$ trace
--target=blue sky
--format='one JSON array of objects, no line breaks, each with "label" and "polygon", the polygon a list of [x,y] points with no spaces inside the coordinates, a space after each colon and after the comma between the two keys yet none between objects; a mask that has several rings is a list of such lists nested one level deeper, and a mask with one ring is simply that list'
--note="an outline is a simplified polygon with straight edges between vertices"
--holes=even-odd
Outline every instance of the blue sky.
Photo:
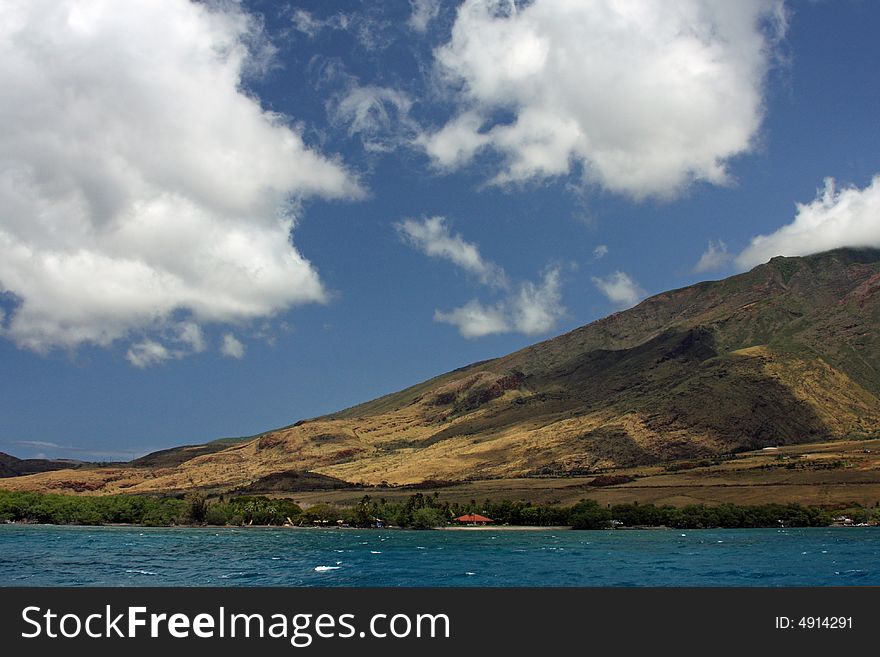
[{"label": "blue sky", "polygon": [[124,15],[116,2],[0,1],[9,20],[0,33],[0,290],[0,450],[17,455],[119,460],[169,446],[255,433],[358,403],[474,361],[499,356],[632,305],[650,294],[742,271],[777,254],[800,255],[841,246],[880,246],[880,49],[876,37],[880,6],[871,2],[553,2],[276,2],[127,4]]}]

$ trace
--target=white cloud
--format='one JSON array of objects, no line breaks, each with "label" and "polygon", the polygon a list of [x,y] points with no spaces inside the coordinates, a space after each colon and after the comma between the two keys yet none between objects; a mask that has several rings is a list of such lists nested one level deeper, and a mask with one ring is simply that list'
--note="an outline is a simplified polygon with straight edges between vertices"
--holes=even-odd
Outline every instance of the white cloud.
[{"label": "white cloud", "polygon": [[415,143],[423,148],[432,159],[435,165],[442,169],[453,169],[467,164],[476,152],[491,142],[491,137],[487,134],[479,132],[484,120],[476,112],[465,112],[450,121],[438,131],[431,134],[423,133],[416,138]]},{"label": "white cloud", "polygon": [[381,50],[389,46],[393,41],[390,35],[388,22],[376,19],[372,14],[368,4],[364,12],[338,13],[322,18],[318,17],[306,10],[296,8],[291,15],[291,19],[294,29],[304,34],[310,39],[316,39],[324,30],[346,32],[352,36],[360,46],[369,51]]},{"label": "white cloud", "polygon": [[46,441],[24,440],[20,440],[18,441],[13,441],[11,444],[19,446],[33,447],[40,448],[59,448],[62,446],[56,443]]},{"label": "white cloud", "polygon": [[301,9],[296,9],[291,16],[291,21],[296,30],[305,34],[310,38],[315,38],[322,30],[327,28],[334,29],[344,29],[344,25],[340,24],[340,20],[344,20],[344,16],[336,17],[327,20],[323,20],[316,18],[308,11]]},{"label": "white cloud", "polygon": [[462,336],[469,339],[483,337],[488,335],[508,332],[511,330],[505,310],[502,306],[485,306],[475,299],[462,306],[447,313],[436,309],[433,319],[438,322],[448,323],[456,326]]},{"label": "white cloud", "polygon": [[604,277],[593,277],[592,280],[594,284],[609,300],[617,309],[624,309],[633,306],[646,297],[646,293],[629,275],[621,271],[616,271]]},{"label": "white cloud", "polygon": [[552,268],[547,270],[539,285],[528,281],[521,284],[519,291],[511,305],[511,310],[516,330],[527,335],[536,335],[546,333],[553,329],[564,311],[561,301],[560,276],[558,269]]},{"label": "white cloud", "polygon": [[774,256],[801,256],[841,247],[871,247],[880,248],[880,174],[874,176],[870,184],[862,190],[853,186],[838,190],[832,178],[826,178],[824,188],[817,191],[815,200],[807,204],[797,204],[796,216],[791,223],[768,235],[762,235],[752,238],[750,245],[736,258],[736,264],[744,270],[767,261]]},{"label": "white cloud", "polygon": [[140,368],[145,368],[159,364],[165,361],[176,357],[174,352],[168,350],[165,346],[158,342],[150,339],[148,339],[132,345],[127,351],[126,358],[133,366]]},{"label": "white cloud", "polygon": [[540,282],[522,281],[514,288],[502,267],[483,258],[476,244],[465,241],[461,235],[451,233],[443,217],[436,216],[422,220],[406,219],[396,224],[396,228],[404,241],[428,256],[445,259],[474,275],[480,283],[503,293],[504,297],[489,306],[474,298],[464,305],[449,311],[435,310],[434,321],[456,325],[464,338],[476,338],[488,335],[516,331],[528,335],[537,335],[551,331],[565,311],[561,298],[560,270],[556,267],[550,267],[544,273]]},{"label": "white cloud", "polygon": [[398,146],[409,143],[417,132],[417,126],[410,116],[412,101],[406,93],[395,89],[370,85],[362,86],[355,83],[352,78],[346,90],[329,108],[334,121],[346,125],[349,136],[359,135],[366,150],[374,152],[387,152]]},{"label": "white cloud", "polygon": [[[780,34],[785,23],[781,0],[744,0],[736,3],[702,0],[662,3],[639,0],[629,2],[538,0],[523,5],[503,0],[466,0],[459,9],[449,42],[435,52],[438,69],[458,95],[460,112],[438,131],[423,135],[420,143],[438,166],[452,168],[467,164],[480,149],[491,148],[503,157],[503,166],[492,181],[499,184],[527,181],[568,174],[576,164],[581,166],[586,180],[634,197],[670,197],[692,181],[726,182],[726,160],[750,150],[763,113],[762,86],[772,49],[763,23],[774,22]],[[498,122],[499,113],[511,120]]]},{"label": "white cloud", "polygon": [[[51,452],[56,454],[55,458],[57,458],[57,450],[63,450],[63,452],[75,454],[78,457],[84,457],[99,458],[105,461],[108,457],[116,459],[123,457],[125,461],[156,450],[154,449],[144,449],[138,452],[134,450],[112,451],[108,450],[102,451],[94,451],[57,443],[44,441],[16,440],[5,444],[36,449],[47,449]],[[34,454],[33,458],[47,458],[47,452],[42,451]],[[0,441],[0,445],[4,444]]]},{"label": "white cloud", "polygon": [[429,256],[448,260],[468,272],[474,275],[483,283],[491,286],[504,287],[507,283],[503,269],[496,265],[483,259],[476,245],[464,240],[461,235],[450,233],[444,217],[436,216],[419,221],[408,218],[396,224],[397,231],[405,241],[418,250]]},{"label": "white cloud", "polygon": [[191,327],[176,337],[182,349],[169,349],[151,338],[132,346],[127,357],[140,367],[204,347],[200,325],[268,317],[300,303],[323,301],[326,296],[317,272],[290,242],[295,202],[306,196],[349,198],[362,194],[356,180],[337,162],[311,150],[281,116],[263,110],[256,99],[242,91],[242,78],[251,63],[247,44],[258,41],[258,24],[234,3],[193,3],[183,0],[125,2],[124,12],[112,1],[38,0],[23,2],[0,1],[0,153],[0,292],[11,292],[20,302],[1,333],[21,346],[40,351],[89,343],[105,346],[138,332],[174,333],[183,316]]},{"label": "white cloud", "polygon": [[178,328],[178,340],[189,347],[192,352],[197,353],[203,352],[206,348],[205,340],[202,330],[197,324],[190,322],[182,322]]},{"label": "white cloud", "polygon": [[228,333],[224,335],[220,350],[223,355],[235,359],[243,359],[245,352],[245,347],[243,343],[237,339],[234,335]]},{"label": "white cloud", "polygon": [[436,310],[434,317],[435,321],[454,324],[464,338],[476,338],[488,335],[516,331],[531,336],[543,334],[552,330],[565,311],[561,298],[560,271],[556,268],[548,268],[539,284],[528,281],[521,282],[517,290],[491,306],[485,305],[475,299],[460,307],[448,312]]},{"label": "white cloud", "polygon": [[594,259],[600,259],[604,257],[609,251],[607,245],[599,245],[594,249],[593,254]]},{"label": "white cloud", "polygon": [[159,364],[167,360],[178,359],[205,351],[206,343],[202,329],[198,324],[190,321],[184,321],[176,324],[168,322],[161,332],[164,343],[152,338],[146,338],[130,346],[126,354],[126,359],[133,365],[139,368],[144,368]]},{"label": "white cloud", "polygon": [[701,256],[699,260],[692,270],[696,273],[704,273],[710,271],[721,269],[732,263],[733,256],[728,253],[727,245],[720,239],[716,242],[711,240],[708,242],[707,249]]},{"label": "white cloud", "polygon": [[426,32],[430,22],[438,17],[440,9],[440,0],[410,0],[412,12],[407,22],[408,26],[413,30],[420,33]]}]

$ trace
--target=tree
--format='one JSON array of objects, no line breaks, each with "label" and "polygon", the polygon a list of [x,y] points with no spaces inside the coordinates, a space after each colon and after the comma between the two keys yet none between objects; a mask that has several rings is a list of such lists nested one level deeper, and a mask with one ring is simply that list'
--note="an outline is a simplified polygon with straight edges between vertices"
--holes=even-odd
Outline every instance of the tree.
[{"label": "tree", "polygon": [[369,495],[364,495],[358,503],[354,511],[354,523],[358,526],[368,526],[372,524],[372,519],[375,515],[371,499]]},{"label": "tree", "polygon": [[599,506],[597,502],[593,500],[583,500],[573,507],[570,516],[570,523],[573,529],[585,530],[606,529],[610,527],[611,514],[610,510]]},{"label": "tree", "polygon": [[204,523],[207,513],[207,503],[204,495],[198,492],[191,492],[186,495],[185,500],[185,513],[187,519],[194,523]]},{"label": "tree", "polygon": [[412,518],[410,527],[414,529],[430,529],[441,526],[447,525],[447,519],[441,510],[435,508],[425,507],[416,510],[412,512]]}]

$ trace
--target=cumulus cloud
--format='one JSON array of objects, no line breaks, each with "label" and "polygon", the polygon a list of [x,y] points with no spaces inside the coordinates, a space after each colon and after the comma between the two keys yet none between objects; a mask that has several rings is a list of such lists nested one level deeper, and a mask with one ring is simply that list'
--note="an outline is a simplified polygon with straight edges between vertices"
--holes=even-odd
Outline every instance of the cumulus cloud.
[{"label": "cumulus cloud", "polygon": [[128,360],[141,367],[205,348],[200,325],[269,317],[296,304],[324,301],[326,295],[316,270],[291,243],[296,201],[307,196],[353,198],[362,193],[355,178],[339,163],[310,149],[283,117],[267,111],[241,87],[252,60],[248,44],[258,41],[259,24],[235,3],[194,3],[184,0],[126,2],[124,12],[111,0],[36,0],[21,3],[3,0],[0,27],[0,282],[0,293],[10,293],[17,302],[1,333],[21,346],[42,352],[58,346],[101,345],[156,331],[161,337],[147,337],[128,349]]},{"label": "cumulus cloud", "polygon": [[625,309],[633,306],[646,297],[646,292],[627,274],[621,271],[616,271],[604,277],[593,277],[592,280],[594,284],[608,299],[617,309]]},{"label": "cumulus cloud", "polygon": [[478,150],[491,143],[491,135],[480,131],[484,122],[480,114],[473,112],[464,112],[445,124],[440,130],[433,133],[422,133],[416,138],[415,143],[424,149],[438,168],[451,170],[467,164]]},{"label": "cumulus cloud", "polygon": [[228,333],[224,335],[220,350],[224,356],[240,360],[245,356],[245,347],[243,343],[237,339],[234,335]]},{"label": "cumulus cloud", "polygon": [[133,366],[140,368],[146,368],[160,363],[175,357],[173,352],[169,351],[164,345],[154,340],[148,339],[132,345],[127,351],[126,358]]},{"label": "cumulus cloud", "polygon": [[511,330],[507,315],[502,305],[486,306],[474,298],[465,305],[448,312],[435,310],[434,321],[448,323],[456,326],[462,336],[469,339],[483,337],[489,335],[507,332]]},{"label": "cumulus cloud", "polygon": [[746,0],[734,3],[700,0],[666,3],[635,0],[624,3],[602,0],[575,2],[538,0],[523,5],[503,0],[466,0],[459,8],[449,41],[434,53],[439,72],[456,94],[460,111],[439,130],[422,135],[420,143],[438,167],[455,168],[468,164],[479,151],[489,148],[501,156],[502,165],[492,181],[497,184],[518,183],[568,174],[577,165],[587,181],[638,198],[671,196],[693,181],[726,182],[728,159],[749,150],[762,118],[762,89],[773,41],[768,25],[784,30],[782,0]]},{"label": "cumulus cloud", "polygon": [[736,264],[744,270],[767,261],[774,256],[802,256],[842,247],[871,247],[880,248],[880,174],[877,174],[866,188],[860,189],[856,187],[837,188],[834,179],[826,177],[824,186],[811,203],[796,205],[796,215],[791,223],[770,234],[754,237],[749,245],[736,259]]},{"label": "cumulus cloud", "polygon": [[192,322],[183,322],[178,327],[178,340],[189,347],[192,352],[199,353],[205,350],[206,346],[204,336],[201,328],[196,324]]},{"label": "cumulus cloud", "polygon": [[541,282],[537,284],[529,281],[522,283],[517,294],[510,305],[515,329],[527,335],[536,335],[548,332],[553,328],[563,312],[561,298],[559,269],[551,268],[546,271]]},{"label": "cumulus cloud", "polygon": [[425,33],[430,23],[439,16],[440,6],[440,0],[410,0],[411,10],[411,14],[406,24],[413,30],[420,33]]},{"label": "cumulus cloud", "polygon": [[565,311],[561,301],[560,274],[558,268],[549,268],[538,283],[523,281],[514,292],[508,294],[506,298],[492,305],[485,305],[475,299],[460,307],[447,312],[436,310],[434,320],[455,325],[464,338],[477,338],[489,335],[515,331],[531,336],[543,334],[552,330]]},{"label": "cumulus cloud", "polygon": [[436,216],[420,221],[408,218],[396,224],[396,229],[403,240],[426,255],[447,260],[477,277],[481,282],[493,286],[504,287],[508,284],[503,269],[491,262],[484,260],[475,244],[465,241],[460,234],[451,234],[444,217]]},{"label": "cumulus cloud", "polygon": [[447,260],[471,274],[481,283],[503,294],[503,298],[488,305],[474,298],[462,306],[449,311],[435,310],[434,321],[455,325],[464,338],[478,338],[488,335],[515,331],[528,335],[537,335],[551,331],[566,310],[562,304],[560,272],[558,267],[548,267],[539,282],[523,281],[513,285],[502,267],[484,258],[476,244],[467,241],[459,234],[451,234],[444,217],[437,216],[422,220],[406,219],[394,225],[403,241],[427,255]]},{"label": "cumulus cloud", "polygon": [[717,242],[709,240],[706,251],[702,254],[699,260],[692,270],[696,273],[703,273],[724,268],[732,262],[733,258],[732,254],[729,255],[727,245],[720,238]]},{"label": "cumulus cloud", "polygon": [[206,341],[201,327],[195,323],[190,321],[166,324],[161,331],[161,340],[149,337],[131,345],[126,352],[126,359],[135,367],[144,368],[159,364],[168,360],[180,359],[190,355],[203,352],[206,348]]},{"label": "cumulus cloud", "polygon": [[600,259],[604,257],[609,251],[607,245],[599,245],[594,249],[593,254],[594,259]]}]

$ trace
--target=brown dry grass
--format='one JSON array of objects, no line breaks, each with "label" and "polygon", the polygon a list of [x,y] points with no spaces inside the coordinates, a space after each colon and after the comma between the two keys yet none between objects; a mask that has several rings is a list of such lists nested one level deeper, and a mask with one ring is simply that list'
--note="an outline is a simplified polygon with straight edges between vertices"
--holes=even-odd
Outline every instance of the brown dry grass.
[{"label": "brown dry grass", "polygon": [[[262,434],[251,440],[180,462],[166,456],[138,466],[57,471],[4,480],[3,487],[89,494],[178,492],[195,488],[220,492],[247,486],[269,475],[291,471],[316,473],[359,485],[408,485],[428,481],[458,481],[478,495],[505,479],[510,496],[535,475],[591,473],[640,464],[698,460],[766,445],[808,443],[822,439],[880,435],[880,388],[877,340],[880,298],[874,292],[880,253],[840,251],[804,259],[777,259],[746,274],[658,295],[634,308],[499,359],[469,366],[339,413]],[[873,461],[826,471],[811,456],[796,464],[781,461],[755,466],[748,457],[711,469],[643,476],[631,485],[597,492],[605,499],[700,499],[720,502],[756,486],[796,497],[859,494],[863,500],[876,496],[872,481],[850,481],[850,469],[875,473]],[[581,493],[569,488],[558,494],[572,497]],[[807,466],[823,475],[810,478]]]}]

